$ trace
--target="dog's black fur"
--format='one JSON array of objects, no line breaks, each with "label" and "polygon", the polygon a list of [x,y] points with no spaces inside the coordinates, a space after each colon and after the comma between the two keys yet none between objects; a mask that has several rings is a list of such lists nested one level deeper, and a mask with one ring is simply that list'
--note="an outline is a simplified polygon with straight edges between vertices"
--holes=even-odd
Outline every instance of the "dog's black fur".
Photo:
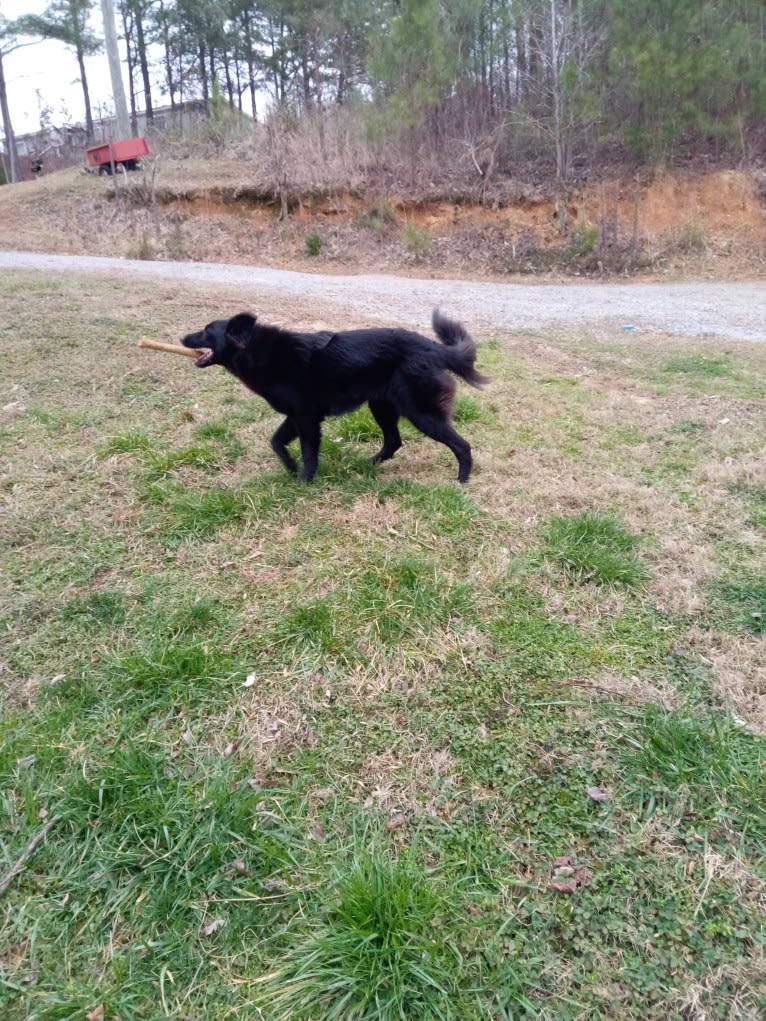
[{"label": "dog's black fur", "polygon": [[270,440],[273,449],[290,472],[297,472],[297,464],[286,446],[298,437],[303,461],[302,478],[310,482],[317,469],[322,422],[325,417],[347,413],[366,402],[383,433],[383,446],[373,459],[377,463],[391,458],[402,443],[397,422],[402,415],[426,435],[448,446],[458,460],[458,481],[467,482],[472,468],[471,447],[450,423],[456,385],[450,371],[476,387],[489,381],[474,368],[476,345],[462,325],[445,317],[436,309],[431,320],[440,345],[415,332],[394,328],[374,328],[340,332],[299,333],[260,323],[248,312],[210,323],[200,332],[188,334],[181,341],[187,347],[206,350],[196,362],[198,368],[221,364],[286,418]]}]

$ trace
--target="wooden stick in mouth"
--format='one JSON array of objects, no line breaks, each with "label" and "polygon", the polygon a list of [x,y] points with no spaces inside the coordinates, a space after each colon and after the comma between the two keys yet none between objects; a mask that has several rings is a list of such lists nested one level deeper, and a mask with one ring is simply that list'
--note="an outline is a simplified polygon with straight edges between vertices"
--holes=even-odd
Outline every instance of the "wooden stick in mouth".
[{"label": "wooden stick in mouth", "polygon": [[139,347],[155,350],[178,355],[182,355],[190,358],[197,359],[202,354],[201,350],[188,348],[184,346],[156,341],[145,337],[141,337],[138,342]]}]

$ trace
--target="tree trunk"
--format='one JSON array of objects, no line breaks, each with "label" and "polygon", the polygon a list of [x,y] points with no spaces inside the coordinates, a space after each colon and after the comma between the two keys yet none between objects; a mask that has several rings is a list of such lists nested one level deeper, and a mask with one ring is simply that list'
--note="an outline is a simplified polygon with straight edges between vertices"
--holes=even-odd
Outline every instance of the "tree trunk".
[{"label": "tree trunk", "polygon": [[91,144],[94,139],[94,128],[87,78],[84,61],[84,52],[81,44],[78,41],[76,49],[77,60],[80,71],[80,78],[83,91],[86,125],[86,138]]},{"label": "tree trunk", "polygon": [[146,48],[145,34],[140,12],[136,13],[136,46],[142,81],[144,92],[144,105],[147,123],[152,124],[154,119],[149,70]]},{"label": "tree trunk", "polygon": [[170,39],[168,20],[162,0],[160,0],[160,9],[162,16],[158,22],[161,29],[162,41],[164,52],[165,80],[171,108],[175,109],[176,101],[177,86],[173,71],[173,57]]},{"label": "tree trunk", "polygon": [[257,120],[256,86],[256,71],[254,63],[250,57],[247,62],[249,78],[249,86],[248,86],[251,98],[251,105],[252,117],[254,121]]},{"label": "tree trunk", "polygon": [[136,22],[129,20],[134,17],[134,12],[125,4],[121,5],[123,29],[126,44],[130,118],[131,130],[131,136],[138,135],[137,110],[135,84],[135,73],[137,65],[137,57],[132,26]]},{"label": "tree trunk", "polygon": [[228,49],[222,49],[220,58],[223,70],[225,86],[226,91],[230,108],[234,109],[236,105],[234,98],[235,89],[231,71],[231,59]]},{"label": "tree trunk", "polygon": [[10,181],[14,183],[20,181],[21,176],[15,137],[12,126],[7,99],[7,94],[2,57],[2,52],[0,52],[0,110],[9,160],[9,169]]},{"label": "tree trunk", "polygon": [[209,113],[209,104],[210,98],[209,87],[206,63],[206,57],[204,44],[198,43],[198,65],[202,89],[202,96],[206,111]]}]

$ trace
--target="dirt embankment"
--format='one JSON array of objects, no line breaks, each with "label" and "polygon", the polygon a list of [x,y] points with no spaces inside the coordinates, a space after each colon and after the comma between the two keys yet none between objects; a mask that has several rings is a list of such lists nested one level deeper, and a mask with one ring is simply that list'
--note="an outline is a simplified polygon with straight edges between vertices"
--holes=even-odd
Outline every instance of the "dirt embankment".
[{"label": "dirt embankment", "polygon": [[425,274],[502,277],[508,274],[558,272],[575,275],[682,272],[759,276],[766,261],[766,176],[730,169],[707,173],[655,174],[650,181],[627,176],[609,181],[579,185],[557,194],[511,184],[489,202],[460,197],[407,198],[401,195],[307,194],[297,197],[276,194],[253,185],[242,162],[196,167],[185,161],[175,166],[166,162],[114,181],[68,171],[0,190],[0,247],[148,259],[212,261],[323,270],[406,271]]},{"label": "dirt embankment", "polygon": [[[704,256],[762,263],[766,254],[766,181],[744,171],[728,170],[706,174],[658,175],[648,182],[626,178],[575,187],[557,195],[519,186],[490,204],[454,198],[411,199],[397,195],[372,198],[347,193],[290,200],[288,217],[283,218],[283,236],[293,257],[352,264],[356,259],[344,255],[352,244],[364,250],[366,266],[392,260],[435,268],[463,264],[479,272],[531,272],[553,268],[582,273],[675,266]],[[183,196],[165,193],[162,201],[180,217],[194,220],[237,216],[264,233],[274,226],[275,199],[227,187],[193,190]],[[308,235],[313,234],[313,252],[305,246]]]},{"label": "dirt embankment", "polygon": [[[762,244],[766,222],[766,180],[763,189],[753,176],[739,171],[724,171],[702,176],[684,177],[662,174],[649,183],[619,180],[580,186],[558,196],[521,190],[503,203],[488,206],[461,201],[415,201],[392,197],[390,207],[398,218],[438,233],[454,228],[467,227],[481,230],[492,228],[502,231],[509,239],[521,240],[525,234],[532,235],[542,247],[559,245],[571,232],[597,230],[604,235],[603,242],[666,244],[673,238],[693,237],[710,244]],[[308,222],[323,218],[344,223],[371,215],[363,200],[348,195],[314,205],[310,202],[295,209],[292,214]],[[205,200],[192,204],[205,209]]]}]

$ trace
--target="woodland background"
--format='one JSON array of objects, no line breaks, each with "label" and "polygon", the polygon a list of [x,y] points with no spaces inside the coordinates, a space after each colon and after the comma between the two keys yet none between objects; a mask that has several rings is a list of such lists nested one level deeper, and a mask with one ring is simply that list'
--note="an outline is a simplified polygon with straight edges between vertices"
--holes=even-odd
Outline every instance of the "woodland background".
[{"label": "woodland background", "polygon": [[[764,151],[763,115],[766,111],[766,4],[761,0],[500,0],[186,0],[116,0],[116,22],[127,46],[127,75],[131,112],[145,110],[150,124],[155,106],[202,98],[215,128],[234,113],[291,130],[307,119],[339,123],[375,142],[375,169],[385,174],[387,154],[398,168],[458,164],[466,176],[488,182],[498,175],[564,182],[602,173],[615,166],[677,166],[689,160],[720,163],[757,163]],[[43,15],[0,22],[0,41],[4,52],[30,36],[66,41],[80,65],[86,124],[92,119],[82,57],[104,46],[89,26],[93,0],[54,0]]]}]

